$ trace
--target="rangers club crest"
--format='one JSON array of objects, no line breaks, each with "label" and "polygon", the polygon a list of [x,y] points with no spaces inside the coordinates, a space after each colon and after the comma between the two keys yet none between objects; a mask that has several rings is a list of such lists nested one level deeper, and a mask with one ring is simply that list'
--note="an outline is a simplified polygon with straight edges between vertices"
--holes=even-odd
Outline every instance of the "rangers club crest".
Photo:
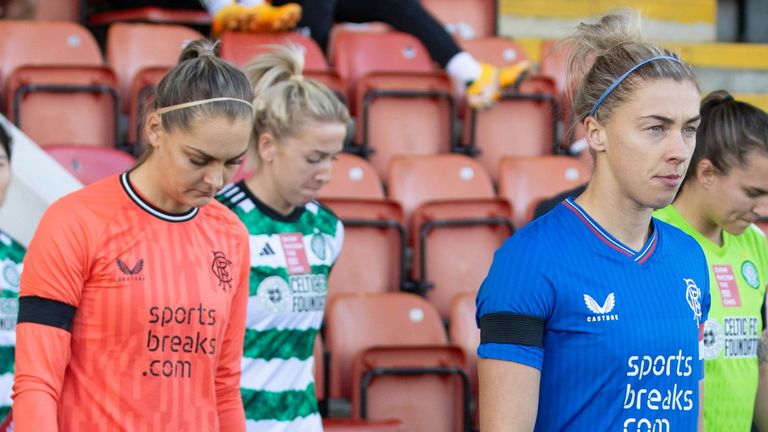
[{"label": "rangers club crest", "polygon": [[701,306],[699,300],[701,296],[701,292],[695,283],[693,279],[686,278],[682,280],[686,283],[686,299],[688,304],[693,312],[693,319],[696,321],[697,325],[700,324],[702,312],[701,311]]},{"label": "rangers club crest", "polygon": [[230,271],[232,263],[226,257],[223,252],[217,251],[213,251],[213,259],[211,269],[215,277],[218,279],[219,285],[225,292],[231,290],[233,278]]}]

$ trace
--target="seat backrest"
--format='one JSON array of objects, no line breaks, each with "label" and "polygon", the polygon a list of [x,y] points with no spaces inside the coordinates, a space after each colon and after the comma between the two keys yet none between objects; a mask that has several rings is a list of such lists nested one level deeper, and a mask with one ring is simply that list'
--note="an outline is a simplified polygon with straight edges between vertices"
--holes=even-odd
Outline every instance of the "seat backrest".
[{"label": "seat backrest", "polygon": [[339,33],[335,40],[335,54],[333,60],[334,68],[348,85],[351,101],[359,78],[371,72],[429,72],[434,70],[431,59],[426,49],[417,38],[409,34],[398,32],[366,32],[348,31]]},{"label": "seat backrest", "polygon": [[405,432],[405,428],[401,421],[396,419],[390,419],[378,421],[342,418],[323,418],[323,432]]},{"label": "seat backrest", "polygon": [[82,183],[86,185],[111,175],[120,173],[132,167],[135,162],[134,157],[122,151],[113,148],[86,146],[64,145],[50,145],[45,148],[46,152],[58,162]]},{"label": "seat backrest", "polygon": [[[469,386],[465,384],[466,357],[460,347],[444,346],[395,347],[372,347],[359,354],[353,363],[352,374],[355,385],[352,398],[353,416],[378,420],[390,418],[400,418],[408,431],[434,431],[457,432],[468,431],[469,422],[464,423],[469,411]],[[405,370],[409,373],[399,373]]]},{"label": "seat backrest", "polygon": [[456,345],[462,348],[467,356],[467,368],[471,385],[476,395],[478,388],[477,375],[477,348],[480,342],[480,331],[477,327],[475,316],[476,307],[475,302],[476,293],[471,292],[466,292],[455,295],[451,310],[451,317],[449,329],[449,338],[452,344]]},{"label": "seat backrest", "polygon": [[406,220],[410,220],[410,216],[417,207],[428,201],[474,199],[493,198],[495,195],[490,177],[478,162],[467,156],[456,154],[442,154],[427,156],[394,156],[390,163],[387,189],[389,197],[400,202],[405,212]]},{"label": "seat backrest", "polygon": [[305,55],[304,70],[328,70],[328,64],[320,47],[314,40],[297,32],[271,33],[226,32],[220,36],[221,44],[221,57],[238,66],[243,66],[257,56],[272,51],[272,45],[291,44],[297,45],[303,49]]},{"label": "seat backrest", "polygon": [[371,164],[364,159],[358,156],[346,153],[339,153],[333,167],[333,174],[330,181],[324,185],[319,194],[319,199],[384,199],[383,185],[378,175]]},{"label": "seat backrest", "polygon": [[518,93],[505,96],[490,108],[485,110],[467,110],[465,116],[463,145],[475,147],[480,153],[475,157],[487,170],[494,181],[498,179],[498,168],[500,159],[505,156],[542,156],[552,154],[556,138],[557,112],[556,98],[549,94],[528,94]]},{"label": "seat backrest", "polygon": [[330,274],[328,299],[339,293],[350,292],[376,292],[399,291],[403,278],[404,234],[402,210],[397,202],[386,200],[351,200],[329,199],[322,202],[334,211],[344,224],[345,230],[344,246]]},{"label": "seat backrest", "polygon": [[119,80],[121,89],[120,93],[125,101],[122,109],[127,110],[131,84],[137,72],[143,68],[152,67],[171,67],[177,64],[179,55],[185,44],[191,41],[202,38],[200,33],[188,27],[177,25],[132,23],[116,23],[110,26],[107,34],[106,51],[107,61],[115,71]]},{"label": "seat backrest", "polygon": [[82,10],[81,12],[81,7],[84,2],[81,0],[37,0],[37,6],[34,17],[35,20],[41,20],[68,21],[77,22],[81,20]]},{"label": "seat backrest", "polygon": [[529,58],[529,57],[520,44],[511,39],[500,37],[485,37],[461,41],[461,45],[464,50],[469,53],[480,62],[488,63],[500,67],[510,66]]},{"label": "seat backrest", "polygon": [[[412,223],[413,267],[412,276],[414,280],[428,283],[430,288],[426,291],[425,296],[437,309],[443,319],[449,321],[452,302],[455,295],[461,292],[476,292],[486,275],[492,261],[494,253],[513,232],[511,225],[512,212],[510,204],[506,200],[489,199],[436,202],[426,203],[415,211]],[[471,244],[471,249],[465,246]]]},{"label": "seat backrest", "polygon": [[388,164],[394,155],[431,155],[449,152],[453,136],[454,105],[450,80],[442,73],[381,73],[375,72],[361,78],[358,82],[356,108],[356,143],[361,144],[372,151],[369,158],[381,178],[386,180]]},{"label": "seat backrest", "polygon": [[7,80],[13,70],[22,65],[78,65],[103,66],[103,60],[97,42],[91,33],[85,28],[77,23],[65,21],[56,22],[48,21],[26,21],[0,20],[0,76]]},{"label": "seat backrest", "polygon": [[39,145],[44,146],[51,144],[72,144],[114,147],[117,143],[117,125],[118,109],[117,81],[112,70],[104,66],[23,66],[16,69],[7,80],[7,109],[10,117],[29,137]]},{"label": "seat backrest", "polygon": [[351,367],[355,355],[370,347],[384,346],[442,345],[447,343],[447,337],[439,316],[433,306],[421,297],[411,294],[399,293],[361,294],[340,294],[334,297],[327,306],[326,319],[326,345],[330,353],[330,393],[329,398],[349,398],[351,394]]},{"label": "seat backrest", "polygon": [[459,39],[469,39],[496,36],[497,20],[496,14],[497,10],[496,0],[421,0],[422,5],[437,18],[447,29],[451,33]]},{"label": "seat backrest", "polygon": [[542,199],[548,198],[587,182],[591,174],[583,162],[577,159],[567,156],[542,156],[538,157],[505,157],[500,161],[499,195],[512,203],[514,211],[513,222],[518,229],[531,220],[536,206]]}]

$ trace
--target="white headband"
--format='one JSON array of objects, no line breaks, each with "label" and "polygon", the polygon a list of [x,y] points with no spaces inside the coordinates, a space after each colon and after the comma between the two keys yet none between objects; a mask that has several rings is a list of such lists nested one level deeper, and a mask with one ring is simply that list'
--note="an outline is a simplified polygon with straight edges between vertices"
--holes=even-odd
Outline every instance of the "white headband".
[{"label": "white headband", "polygon": [[242,99],[227,97],[219,97],[207,99],[188,102],[160,108],[155,111],[159,114],[163,114],[168,112],[212,102],[229,100],[234,101],[241,102],[248,105],[250,107],[252,107],[252,103]]}]

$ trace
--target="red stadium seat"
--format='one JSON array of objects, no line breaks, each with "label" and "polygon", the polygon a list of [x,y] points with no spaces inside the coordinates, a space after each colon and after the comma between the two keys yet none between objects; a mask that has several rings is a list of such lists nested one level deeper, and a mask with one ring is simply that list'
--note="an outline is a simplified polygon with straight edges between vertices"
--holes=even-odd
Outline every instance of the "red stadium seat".
[{"label": "red stadium seat", "polygon": [[359,109],[356,118],[356,136],[355,140],[360,152],[367,155],[381,177],[386,179],[388,165],[393,156],[405,154],[414,155],[431,155],[449,152],[454,139],[452,126],[455,115],[455,109],[450,80],[442,73],[406,74],[392,73],[372,73],[358,80],[356,105]]},{"label": "red stadium seat", "polygon": [[405,432],[404,424],[399,420],[395,419],[376,421],[368,421],[356,419],[323,418],[323,432]]},{"label": "red stadium seat", "polygon": [[404,282],[404,259],[406,238],[404,229],[402,210],[398,203],[385,200],[353,200],[329,199],[322,202],[328,206],[340,217],[345,227],[344,247],[330,275],[328,297],[331,298],[337,294],[347,292],[382,292],[399,290]]},{"label": "red stadium seat", "polygon": [[353,411],[357,418],[377,420],[395,417],[402,419],[408,430],[421,431],[469,431],[469,410],[470,390],[465,370],[466,362],[463,350],[454,346],[425,346],[421,347],[372,347],[358,354],[352,366],[354,389],[352,399]]},{"label": "red stadium seat", "polygon": [[532,219],[535,208],[541,200],[548,198],[587,182],[591,174],[582,161],[566,156],[543,156],[539,157],[505,157],[500,161],[499,195],[512,203],[514,210],[513,224],[519,228]]},{"label": "red stadium seat", "polygon": [[382,178],[386,178],[389,159],[396,154],[435,154],[448,152],[453,142],[453,120],[455,116],[455,105],[452,94],[452,85],[444,73],[435,71],[428,53],[419,40],[411,35],[395,32],[374,32],[344,31],[335,38],[336,53],[333,61],[335,69],[348,84],[350,107],[356,118],[355,151],[368,156]]},{"label": "red stadium seat", "polygon": [[330,365],[328,378],[330,382],[329,398],[348,398],[352,395],[353,389],[351,370],[354,358],[359,353],[368,348],[375,346],[404,346],[447,345],[447,337],[441,321],[433,306],[423,299],[410,293],[392,293],[360,294],[346,293],[337,295],[327,304],[325,341],[327,349],[330,353]]},{"label": "red stadium seat", "polygon": [[345,226],[345,245],[331,273],[329,283],[329,297],[341,292],[382,292],[399,290],[404,279],[403,266],[405,237],[402,210],[397,202],[389,201],[385,199],[381,181],[372,166],[365,160],[352,154],[339,154],[334,166],[332,179],[320,192],[320,200],[331,208],[342,220]]},{"label": "red stadium seat", "polygon": [[221,56],[236,65],[242,66],[248,63],[256,56],[271,51],[270,45],[292,43],[301,46],[305,53],[304,70],[316,70],[327,71],[329,67],[322,50],[316,42],[310,38],[299,33],[291,32],[272,34],[261,33],[225,32],[220,38],[222,46]]},{"label": "red stadium seat", "polygon": [[334,163],[333,168],[333,174],[331,179],[321,190],[319,196],[321,200],[328,199],[370,199],[379,200],[385,198],[383,187],[382,183],[376,172],[369,162],[355,155],[343,153],[337,155],[337,159]]},{"label": "red stadium seat", "polygon": [[[354,94],[359,79],[372,72],[430,72],[435,71],[427,51],[418,39],[411,35],[398,32],[380,32],[342,31],[335,38],[335,53],[333,57],[333,67],[348,85],[349,94]],[[356,100],[353,96],[349,100]]]},{"label": "red stadium seat", "polygon": [[167,24],[206,25],[210,24],[211,18],[208,12],[203,10],[189,9],[174,9],[158,7],[146,7],[139,8],[106,12],[95,14],[90,17],[89,23],[96,26],[122,22],[143,22]]},{"label": "red stadium seat", "polygon": [[401,203],[408,221],[415,210],[424,203],[431,201],[445,201],[483,199],[493,199],[495,195],[492,182],[486,171],[473,159],[463,155],[453,154],[427,156],[398,156],[393,158],[389,168],[389,178],[387,182],[389,197]]},{"label": "red stadium seat", "polygon": [[[13,71],[20,66],[38,65],[51,66],[103,66],[103,60],[97,42],[88,30],[78,24],[71,22],[18,21],[8,20],[0,20],[0,38],[3,42],[0,46],[0,77],[7,80]],[[2,91],[8,91],[3,83]]]},{"label": "red stadium seat", "polygon": [[478,288],[490,265],[493,253],[513,231],[511,222],[512,210],[507,202],[496,198],[490,178],[483,168],[474,160],[466,156],[452,154],[428,157],[400,156],[394,158],[390,167],[390,177],[388,188],[391,198],[400,201],[407,213],[412,215],[409,223],[413,253],[412,278],[415,283],[410,288],[426,296],[437,308],[443,319],[448,320],[453,296],[459,292],[474,291]]},{"label": "red stadium seat", "polygon": [[81,9],[83,2],[82,0],[37,0],[37,6],[34,17],[35,20],[58,21],[65,21],[80,22],[83,14]]},{"label": "red stadium seat", "polygon": [[191,41],[202,38],[201,34],[194,30],[183,26],[171,25],[124,23],[114,23],[109,29],[107,34],[106,53],[108,63],[114,68],[120,83],[120,94],[124,101],[122,108],[124,112],[128,112],[131,86],[137,74],[144,68],[168,68],[173,66],[177,63],[179,55],[185,44]]},{"label": "red stadium seat", "polygon": [[97,42],[88,30],[76,23],[68,22],[46,22],[3,20],[0,23],[0,38],[4,43],[0,45],[0,70],[3,76],[7,76],[17,67],[23,65],[83,65],[100,66],[104,64]]},{"label": "red stadium seat", "polygon": [[62,143],[93,146],[115,147],[118,142],[117,136],[118,110],[117,80],[111,69],[101,66],[21,66],[13,71],[7,81],[6,107],[9,114],[8,118],[12,121],[34,141],[41,146]]},{"label": "red stadium seat", "polygon": [[387,293],[383,294],[341,294],[333,298],[329,304],[326,319],[326,338],[330,353],[330,397],[352,397],[354,414],[358,418],[377,420],[397,418],[403,421],[406,430],[459,430],[465,417],[462,408],[466,406],[467,387],[463,352],[455,347],[448,346],[445,331],[438,315],[431,305],[423,299],[407,293]]},{"label": "red stadium seat", "polygon": [[[475,316],[476,307],[475,304],[476,293],[463,293],[455,295],[451,312],[451,320],[449,330],[449,338],[451,343],[463,349],[467,359],[467,371],[472,391],[476,402],[478,400],[479,390],[477,364],[477,348],[480,342],[480,331],[477,327]],[[479,411],[474,403],[474,420],[477,426],[479,422]]]},{"label": "red stadium seat", "polygon": [[463,141],[463,150],[474,156],[484,166],[494,180],[498,180],[498,161],[505,156],[542,156],[552,154],[556,148],[557,120],[558,105],[554,96],[543,93],[507,93],[491,108],[480,111],[469,108],[464,116],[465,122]]},{"label": "red stadium seat", "polygon": [[[512,39],[500,37],[482,37],[473,39],[460,41],[460,43],[463,49],[469,53],[479,61],[492,64],[499,67],[511,66],[519,62],[529,58],[523,48]],[[451,1],[447,1],[442,0],[441,3],[451,3]]]},{"label": "red stadium seat", "polygon": [[86,185],[115,174],[125,171],[133,166],[135,159],[130,155],[122,151],[113,148],[69,145],[52,145],[45,148],[46,152],[58,162],[82,183]]},{"label": "red stadium seat", "polygon": [[439,21],[445,25],[449,32],[453,34],[459,39],[469,39],[495,36],[497,32],[497,0],[421,0],[422,5],[435,16]]},{"label": "red stadium seat", "polygon": [[413,268],[411,274],[415,284],[414,289],[424,294],[429,301],[435,305],[444,320],[449,320],[452,301],[456,294],[467,291],[476,292],[490,267],[494,253],[514,231],[511,223],[512,211],[510,204],[504,200],[487,199],[478,200],[431,202],[423,205],[415,212],[411,227],[411,243],[413,247]]},{"label": "red stadium seat", "polygon": [[477,394],[478,389],[477,372],[477,356],[476,351],[480,341],[480,331],[477,327],[475,316],[475,300],[476,294],[472,292],[458,293],[454,298],[451,311],[451,321],[449,329],[449,338],[452,343],[462,348],[467,356],[468,362],[467,370],[474,393]]},{"label": "red stadium seat", "polygon": [[[477,111],[465,105],[462,145],[460,151],[475,155],[494,180],[498,180],[498,162],[502,156],[534,156],[551,154],[556,143],[558,106],[554,81],[545,76],[531,76],[522,83],[518,91],[509,92],[503,95],[501,100],[489,109]],[[461,42],[462,46],[470,53],[481,61],[500,67],[510,66],[528,58],[522,47],[513,40],[502,38],[486,38]]]}]

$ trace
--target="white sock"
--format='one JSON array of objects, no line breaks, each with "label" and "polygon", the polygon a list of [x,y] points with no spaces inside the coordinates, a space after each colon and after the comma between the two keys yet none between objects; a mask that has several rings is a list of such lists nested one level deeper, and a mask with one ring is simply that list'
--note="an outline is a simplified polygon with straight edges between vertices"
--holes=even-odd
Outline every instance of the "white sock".
[{"label": "white sock", "polygon": [[455,81],[464,85],[477,79],[481,73],[481,64],[473,57],[469,53],[462,51],[452,57],[447,64],[445,69],[449,76]]},{"label": "white sock", "polygon": [[229,5],[233,3],[233,0],[200,0],[203,5],[208,11],[211,16],[215,16],[220,10]]},{"label": "white sock", "polygon": [[264,0],[240,0],[239,3],[245,6],[251,7],[254,6],[264,3]]}]

